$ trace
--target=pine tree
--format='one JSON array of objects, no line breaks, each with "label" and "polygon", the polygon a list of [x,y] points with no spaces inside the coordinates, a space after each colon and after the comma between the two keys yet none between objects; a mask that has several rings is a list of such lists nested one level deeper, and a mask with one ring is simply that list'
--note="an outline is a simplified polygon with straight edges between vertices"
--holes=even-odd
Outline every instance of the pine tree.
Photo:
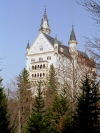
[{"label": "pine tree", "polygon": [[45,108],[44,110],[45,105],[44,104],[44,100],[43,95],[41,89],[41,83],[40,81],[37,89],[37,94],[35,98],[35,102],[33,106],[31,116],[29,118],[27,130],[28,130],[28,133],[34,133],[32,132],[37,133],[48,133],[47,129],[46,131],[48,124],[48,120],[46,119],[48,119],[45,114]]},{"label": "pine tree", "polygon": [[55,91],[57,90],[57,76],[54,66],[52,65],[54,64],[50,65],[50,67],[48,79],[48,85],[49,89],[53,89],[51,90]]},{"label": "pine tree", "polygon": [[2,80],[0,80],[0,133],[11,133],[11,128],[8,126],[10,125],[9,118],[7,112],[7,102],[6,97],[3,91],[5,91],[2,89],[4,89],[1,84]]},{"label": "pine tree", "polygon": [[98,103],[100,100],[100,94],[98,86],[98,84],[96,84],[96,81],[90,80],[88,76],[86,76],[86,77],[83,83],[82,82],[82,86],[81,88],[82,94],[78,99],[78,103],[75,116],[74,117],[74,124],[75,128],[74,133],[76,130],[76,133],[99,133],[100,131],[100,105]]},{"label": "pine tree", "polygon": [[18,84],[19,90],[18,88],[19,97],[18,95],[19,99],[18,97],[19,101],[19,105],[20,115],[22,117],[18,118],[21,119],[19,121],[21,125],[19,125],[21,129],[25,128],[23,127],[26,126],[26,121],[28,120],[30,113],[31,98],[32,94],[31,96],[31,92],[30,88],[31,88],[29,80],[29,75],[28,71],[24,68],[20,74],[18,78]]},{"label": "pine tree", "polygon": [[48,106],[52,106],[51,105],[54,100],[55,95],[56,95],[58,90],[57,89],[57,76],[54,66],[52,65],[54,64],[50,65],[49,74],[48,73],[47,83],[46,96],[46,104],[47,108]]},{"label": "pine tree", "polygon": [[64,129],[64,123],[66,122],[67,123],[70,118],[69,109],[68,108],[69,104],[68,106],[68,101],[66,92],[66,88],[62,88],[59,93],[59,94],[56,95],[54,99],[54,101],[52,105],[53,119],[55,122],[55,129],[57,133],[62,133],[62,132]]}]

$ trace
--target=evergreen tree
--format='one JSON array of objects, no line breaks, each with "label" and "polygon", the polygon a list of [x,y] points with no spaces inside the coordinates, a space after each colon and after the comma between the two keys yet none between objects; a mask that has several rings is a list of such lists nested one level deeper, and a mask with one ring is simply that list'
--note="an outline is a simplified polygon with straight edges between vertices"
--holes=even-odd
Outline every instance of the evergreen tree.
[{"label": "evergreen tree", "polygon": [[51,106],[51,105],[54,100],[54,98],[57,93],[57,76],[54,66],[52,65],[54,64],[50,65],[49,73],[47,78],[47,82],[46,95],[46,104],[47,108],[49,106]]},{"label": "evergreen tree", "polygon": [[83,83],[82,82],[82,86],[81,88],[82,94],[78,99],[78,103],[75,116],[74,117],[74,132],[77,133],[99,133],[100,131],[100,105],[98,103],[100,100],[100,95],[98,85],[95,81],[89,79],[87,75],[86,77]]},{"label": "evergreen tree", "polygon": [[66,93],[66,88],[64,88],[60,90],[59,94],[56,95],[54,99],[54,101],[52,105],[53,119],[54,123],[55,122],[54,126],[55,124],[55,131],[58,133],[62,133],[63,129],[64,131],[64,127],[65,121],[67,125],[69,119],[71,118],[69,112],[68,105],[69,107],[68,102],[68,101]]},{"label": "evergreen tree", "polygon": [[11,133],[11,128],[9,127],[10,121],[9,123],[9,118],[7,112],[7,102],[6,97],[3,91],[4,88],[3,88],[1,84],[2,80],[0,80],[0,133]]},{"label": "evergreen tree", "polygon": [[48,85],[49,89],[53,89],[51,90],[55,91],[57,90],[57,76],[54,66],[52,65],[54,64],[50,65],[50,68],[48,78]]},{"label": "evergreen tree", "polygon": [[37,133],[48,133],[47,127],[49,126],[49,120],[46,114],[46,112],[44,108],[45,108],[43,95],[41,89],[41,83],[40,81],[37,89],[37,94],[35,98],[35,102],[33,106],[31,116],[29,118],[27,130],[28,130],[28,133],[34,133],[32,132]]},{"label": "evergreen tree", "polygon": [[18,91],[19,95],[18,94],[19,104],[19,108],[21,117],[19,119],[21,120],[19,120],[21,125],[19,125],[21,129],[25,127],[23,126],[26,126],[26,121],[28,120],[30,113],[31,98],[32,94],[31,96],[31,92],[30,88],[31,88],[29,80],[29,75],[28,71],[24,68],[20,74],[18,78],[18,87],[19,87]]}]

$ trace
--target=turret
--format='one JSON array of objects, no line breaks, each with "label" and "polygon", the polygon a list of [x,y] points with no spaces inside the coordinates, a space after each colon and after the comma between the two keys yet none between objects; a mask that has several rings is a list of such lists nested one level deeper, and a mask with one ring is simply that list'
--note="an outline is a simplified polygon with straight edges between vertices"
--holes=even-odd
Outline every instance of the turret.
[{"label": "turret", "polygon": [[69,44],[69,51],[71,54],[75,54],[76,52],[77,41],[76,38],[74,31],[74,27],[72,25],[72,30],[68,44]]},{"label": "turret", "polygon": [[40,31],[47,34],[50,34],[51,30],[50,31],[49,23],[47,18],[46,9],[45,9],[43,17],[41,21],[41,24],[39,30]]},{"label": "turret", "polygon": [[27,55],[30,48],[29,41],[29,39],[27,45],[26,49],[26,53]]}]

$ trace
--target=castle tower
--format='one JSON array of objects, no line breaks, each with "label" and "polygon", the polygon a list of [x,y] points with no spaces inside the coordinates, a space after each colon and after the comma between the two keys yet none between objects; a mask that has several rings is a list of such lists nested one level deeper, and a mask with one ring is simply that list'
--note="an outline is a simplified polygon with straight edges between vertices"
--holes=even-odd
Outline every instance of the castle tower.
[{"label": "castle tower", "polygon": [[76,52],[77,41],[76,38],[74,31],[74,27],[72,25],[72,29],[70,37],[68,44],[69,44],[69,51],[71,54],[75,54]]},{"label": "castle tower", "polygon": [[46,9],[45,9],[43,17],[41,21],[41,24],[39,30],[40,31],[44,32],[42,33],[50,34],[51,31],[49,25],[46,12]]}]

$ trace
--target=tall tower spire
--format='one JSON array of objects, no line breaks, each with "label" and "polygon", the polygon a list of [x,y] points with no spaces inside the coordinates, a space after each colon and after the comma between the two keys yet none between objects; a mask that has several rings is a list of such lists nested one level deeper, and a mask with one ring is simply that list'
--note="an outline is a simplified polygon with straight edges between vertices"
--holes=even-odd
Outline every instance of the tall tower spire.
[{"label": "tall tower spire", "polygon": [[44,32],[42,33],[50,34],[50,30],[51,32],[49,25],[46,12],[46,6],[45,8],[43,18],[41,20],[41,24],[39,30],[40,31]]},{"label": "tall tower spire", "polygon": [[75,53],[76,52],[76,48],[77,42],[76,37],[74,31],[74,26],[72,24],[72,29],[70,37],[68,44],[69,44],[69,50],[71,53]]}]

